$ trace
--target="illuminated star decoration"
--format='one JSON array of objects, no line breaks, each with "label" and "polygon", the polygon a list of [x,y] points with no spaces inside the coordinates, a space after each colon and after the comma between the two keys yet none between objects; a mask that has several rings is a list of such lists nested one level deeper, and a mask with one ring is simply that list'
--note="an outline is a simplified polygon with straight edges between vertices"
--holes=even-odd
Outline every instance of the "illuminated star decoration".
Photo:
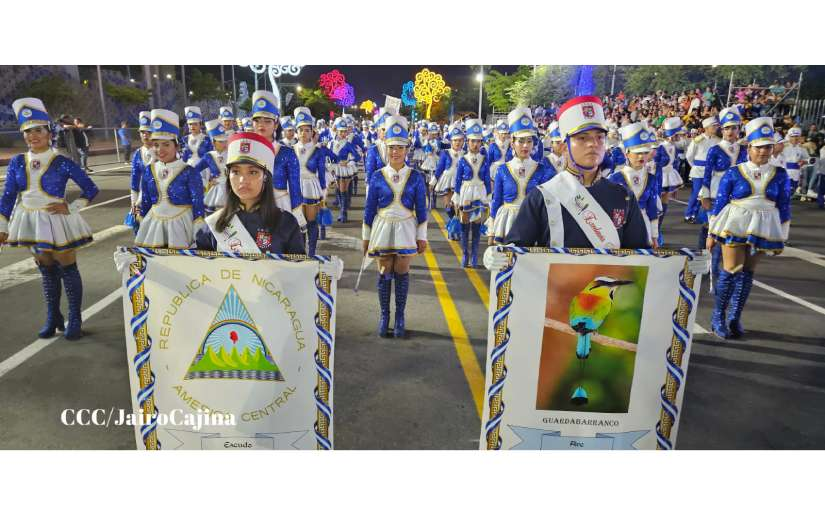
[{"label": "illuminated star decoration", "polygon": [[405,106],[411,107],[416,105],[416,101],[414,93],[414,81],[409,81],[404,83],[402,89],[402,93],[401,97],[402,101]]},{"label": "illuminated star decoration", "polygon": [[415,99],[427,105],[425,118],[430,119],[432,105],[439,102],[443,96],[448,95],[451,91],[441,75],[424,68],[424,69],[417,73],[415,77],[414,90]]}]

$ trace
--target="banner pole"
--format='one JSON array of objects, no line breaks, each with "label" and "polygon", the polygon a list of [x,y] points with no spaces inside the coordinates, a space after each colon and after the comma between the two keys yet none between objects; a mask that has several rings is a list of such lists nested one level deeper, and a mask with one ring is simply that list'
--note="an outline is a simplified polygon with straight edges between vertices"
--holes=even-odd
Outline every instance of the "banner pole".
[{"label": "banner pole", "polygon": [[508,312],[511,301],[511,284],[514,255],[510,251],[508,258],[508,267],[500,271],[495,277],[504,279],[496,285],[496,315],[503,313],[505,315],[497,321],[494,315],[494,330],[495,344],[491,356],[491,367],[492,375],[491,386],[488,392],[489,413],[486,439],[488,450],[497,450],[501,449],[500,428],[500,421],[503,410],[503,387],[502,383],[506,377],[505,352],[509,337],[509,332],[507,328],[508,316],[502,311],[507,307]]},{"label": "banner pole", "polygon": [[315,359],[317,372],[316,395],[316,448],[320,450],[332,450],[332,440],[330,436],[331,419],[332,409],[330,405],[330,396],[332,385],[331,379],[330,361],[332,350],[331,324],[332,308],[331,278],[327,273],[319,272],[316,281],[316,287],[318,295],[318,341]]},{"label": "banner pole", "polygon": [[[144,399],[140,403],[140,407],[143,413],[142,420],[143,420],[142,429],[146,428],[150,430],[142,436],[146,450],[160,450],[160,444],[157,436],[156,419],[155,414],[156,410],[153,392],[154,388],[154,379],[148,354],[151,348],[145,316],[142,320],[137,327],[132,327],[133,334],[135,339],[137,353],[134,359],[138,375],[140,390],[137,400]],[[144,282],[142,276],[145,271],[145,260],[141,255],[135,254],[136,261],[130,265],[130,283],[137,280],[137,285],[132,288],[129,294],[132,307],[133,323],[144,311],[148,310],[144,288]],[[146,418],[151,418],[152,423],[146,423]],[[139,363],[139,357],[146,356]],[[144,397],[142,393],[149,393]],[[152,429],[151,424],[155,425]]]}]

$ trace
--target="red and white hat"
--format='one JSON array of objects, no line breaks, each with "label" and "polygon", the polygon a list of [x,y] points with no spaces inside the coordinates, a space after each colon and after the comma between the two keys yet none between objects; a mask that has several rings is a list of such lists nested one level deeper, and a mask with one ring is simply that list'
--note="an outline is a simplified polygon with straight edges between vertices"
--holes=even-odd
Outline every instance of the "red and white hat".
[{"label": "red and white hat", "polygon": [[271,142],[267,139],[253,132],[241,132],[231,135],[228,141],[227,158],[227,167],[237,163],[248,163],[259,167],[271,173],[273,172],[275,156],[274,148]]},{"label": "red and white hat", "polygon": [[579,96],[569,100],[559,108],[558,117],[560,135],[566,141],[568,137],[578,133],[592,129],[599,129],[607,132],[607,126],[602,103],[598,97],[594,96]]}]

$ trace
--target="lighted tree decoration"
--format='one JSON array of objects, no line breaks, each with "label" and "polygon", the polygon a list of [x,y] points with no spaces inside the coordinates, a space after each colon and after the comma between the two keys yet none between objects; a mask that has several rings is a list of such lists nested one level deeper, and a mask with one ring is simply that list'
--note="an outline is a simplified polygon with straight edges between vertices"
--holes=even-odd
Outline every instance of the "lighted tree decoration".
[{"label": "lighted tree decoration", "polygon": [[405,106],[412,107],[416,105],[416,100],[414,90],[414,81],[409,81],[404,83],[402,89],[402,93],[401,97],[402,101]]},{"label": "lighted tree decoration", "polygon": [[355,95],[354,88],[350,83],[346,83],[336,88],[333,93],[332,98],[339,106],[346,107],[353,105],[355,101]]},{"label": "lighted tree decoration", "polygon": [[326,95],[331,99],[335,100],[334,96],[336,89],[342,87],[346,82],[345,76],[339,71],[334,69],[329,72],[320,75],[319,80],[319,85]]},{"label": "lighted tree decoration", "polygon": [[427,106],[425,118],[429,119],[433,104],[437,103],[441,100],[442,96],[449,94],[450,90],[441,75],[424,68],[424,69],[417,73],[415,77],[414,90],[415,99]]},{"label": "lighted tree decoration", "polygon": [[365,112],[367,114],[371,114],[373,113],[375,108],[376,108],[376,104],[371,100],[364,100],[359,106],[359,108]]}]

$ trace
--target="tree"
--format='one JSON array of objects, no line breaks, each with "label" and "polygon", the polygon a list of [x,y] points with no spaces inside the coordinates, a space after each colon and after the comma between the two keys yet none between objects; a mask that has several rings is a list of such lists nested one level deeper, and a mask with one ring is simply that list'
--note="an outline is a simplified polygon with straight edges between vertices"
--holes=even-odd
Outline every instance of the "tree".
[{"label": "tree", "polygon": [[147,103],[150,97],[150,93],[143,89],[129,86],[106,83],[104,87],[105,94],[113,100],[125,105],[142,105]]},{"label": "tree", "polygon": [[32,97],[37,98],[43,101],[45,105],[56,111],[64,106],[71,105],[76,98],[73,89],[66,80],[59,76],[55,75],[47,75],[22,85],[17,90],[15,94],[16,98],[27,97]]},{"label": "tree", "polygon": [[540,104],[545,104],[551,101],[559,101],[571,97],[573,90],[571,80],[574,67],[557,65],[543,65],[538,67],[527,76],[511,85],[506,91],[513,100],[515,105],[526,106]]},{"label": "tree", "polygon": [[326,118],[329,112],[338,110],[338,107],[327,96],[322,89],[318,88],[313,89],[305,88],[298,92],[302,105],[310,109],[314,117],[319,118]]},{"label": "tree", "polygon": [[202,73],[199,69],[194,68],[188,85],[192,94],[190,97],[193,101],[199,101],[220,98],[221,84],[219,80],[209,73]]},{"label": "tree", "polygon": [[531,72],[531,68],[527,66],[520,66],[516,73],[509,75],[504,75],[496,70],[491,70],[485,78],[484,86],[489,106],[495,111],[508,111],[516,106],[507,90],[513,86],[514,84],[527,78]]}]

